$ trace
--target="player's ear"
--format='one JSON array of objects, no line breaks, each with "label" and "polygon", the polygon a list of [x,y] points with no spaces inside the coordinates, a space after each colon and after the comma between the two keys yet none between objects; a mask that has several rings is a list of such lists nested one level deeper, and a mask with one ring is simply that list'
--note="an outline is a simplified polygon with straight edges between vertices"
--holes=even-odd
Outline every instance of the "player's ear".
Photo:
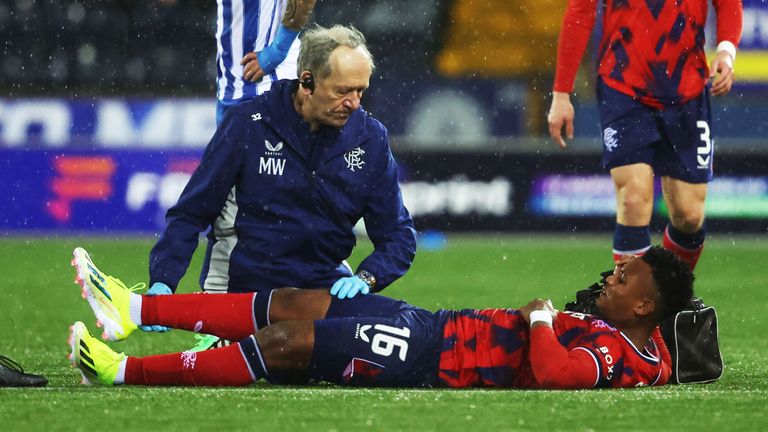
[{"label": "player's ear", "polygon": [[638,302],[634,309],[635,314],[640,317],[646,317],[651,316],[655,313],[656,309],[656,302],[652,299],[647,297],[642,300]]}]

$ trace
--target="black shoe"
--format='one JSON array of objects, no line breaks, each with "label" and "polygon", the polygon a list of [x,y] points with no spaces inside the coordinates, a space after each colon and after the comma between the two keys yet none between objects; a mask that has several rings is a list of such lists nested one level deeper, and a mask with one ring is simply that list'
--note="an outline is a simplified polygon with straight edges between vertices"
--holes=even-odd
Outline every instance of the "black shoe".
[{"label": "black shoe", "polygon": [[40,387],[48,385],[48,379],[44,376],[26,373],[23,370],[19,364],[12,360],[4,356],[0,356],[0,387]]}]

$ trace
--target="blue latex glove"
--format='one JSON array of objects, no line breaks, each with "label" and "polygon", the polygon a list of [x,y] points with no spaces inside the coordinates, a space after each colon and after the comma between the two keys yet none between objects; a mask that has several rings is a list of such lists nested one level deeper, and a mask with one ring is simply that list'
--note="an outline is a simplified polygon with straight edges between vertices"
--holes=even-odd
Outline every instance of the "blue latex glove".
[{"label": "blue latex glove", "polygon": [[[172,290],[166,284],[159,282],[155,282],[150,288],[145,295],[149,296],[160,295],[165,295],[172,294]],[[151,325],[147,326],[139,326],[140,329],[146,332],[167,332],[171,329],[169,327],[158,325]]]},{"label": "blue latex glove", "polygon": [[342,278],[336,281],[331,288],[330,293],[332,296],[336,296],[340,299],[349,298],[353,298],[359,293],[366,296],[369,292],[369,288],[368,284],[358,277],[356,276]]}]

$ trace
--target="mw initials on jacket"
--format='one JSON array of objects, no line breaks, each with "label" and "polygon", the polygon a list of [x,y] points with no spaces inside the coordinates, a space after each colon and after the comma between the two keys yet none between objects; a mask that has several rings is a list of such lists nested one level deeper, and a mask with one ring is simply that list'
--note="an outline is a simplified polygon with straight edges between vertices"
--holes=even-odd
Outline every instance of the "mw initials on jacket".
[{"label": "mw initials on jacket", "polygon": [[281,175],[282,177],[286,162],[286,159],[279,158],[267,157],[261,156],[259,162],[259,174],[265,173],[269,175]]}]

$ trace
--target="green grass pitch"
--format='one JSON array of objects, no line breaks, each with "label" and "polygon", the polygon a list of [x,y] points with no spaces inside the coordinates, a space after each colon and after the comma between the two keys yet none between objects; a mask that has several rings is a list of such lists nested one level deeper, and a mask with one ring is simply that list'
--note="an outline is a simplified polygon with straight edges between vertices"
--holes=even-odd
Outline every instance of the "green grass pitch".
[{"label": "green grass pitch", "polygon": [[[640,430],[735,431],[768,429],[768,321],[765,314],[768,307],[768,239],[764,236],[738,238],[716,233],[710,240],[697,270],[697,293],[719,309],[721,348],[727,366],[722,380],[713,384],[618,390],[580,391],[461,390],[407,390],[343,388],[332,386],[277,387],[262,383],[238,389],[198,388],[87,387],[80,385],[79,373],[66,361],[68,325],[81,319],[93,330],[95,326],[91,311],[80,295],[69,263],[74,246],[85,246],[102,269],[130,284],[147,280],[147,257],[152,239],[62,238],[0,238],[2,286],[0,292],[0,353],[18,360],[27,370],[48,375],[50,386],[40,389],[0,389],[0,431],[46,430],[87,431],[113,430],[174,431],[206,430],[419,431],[500,430],[548,431],[559,430]],[[384,292],[430,309],[460,307],[519,307],[534,297],[549,297],[559,308],[578,290],[597,280],[598,273],[610,267],[609,236],[450,236],[443,250],[420,250],[410,273]],[[193,344],[192,334],[177,330],[163,335],[138,333],[124,342],[111,345],[129,354],[142,355],[184,350]],[[179,292],[195,291],[199,252]],[[365,240],[350,261],[354,264],[371,249]]]}]

